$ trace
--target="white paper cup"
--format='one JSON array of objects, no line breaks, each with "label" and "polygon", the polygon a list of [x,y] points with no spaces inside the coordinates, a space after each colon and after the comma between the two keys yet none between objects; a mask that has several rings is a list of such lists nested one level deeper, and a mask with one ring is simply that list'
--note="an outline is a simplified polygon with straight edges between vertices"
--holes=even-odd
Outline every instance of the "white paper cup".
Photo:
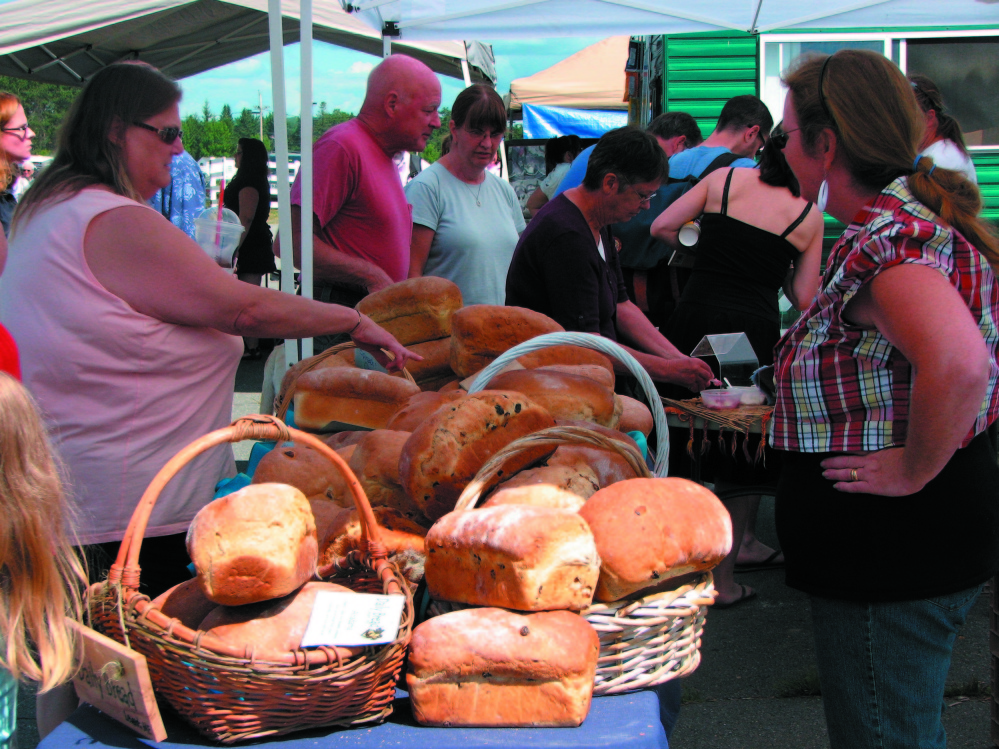
[{"label": "white paper cup", "polygon": [[678,233],[678,239],[681,244],[688,247],[694,246],[698,243],[700,232],[700,227],[699,222],[694,221],[683,224]]}]

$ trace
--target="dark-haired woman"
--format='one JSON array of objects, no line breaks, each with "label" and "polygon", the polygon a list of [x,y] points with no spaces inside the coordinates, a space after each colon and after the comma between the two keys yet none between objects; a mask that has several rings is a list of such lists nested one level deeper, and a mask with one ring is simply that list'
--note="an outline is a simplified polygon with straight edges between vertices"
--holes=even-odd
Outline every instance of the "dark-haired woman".
[{"label": "dark-haired woman", "polygon": [[529,197],[525,207],[533,217],[541,207],[553,197],[562,180],[568,172],[573,161],[583,149],[581,139],[575,135],[567,135],[548,139],[545,146],[546,175],[534,192]]},{"label": "dark-haired woman", "polygon": [[[178,84],[147,64],[112,64],[93,75],[75,101],[62,128],[57,154],[18,205],[6,269],[0,280],[0,322],[9,328],[20,350],[23,379],[45,416],[79,510],[79,541],[112,559],[139,498],[166,460],[195,439],[230,423],[235,373],[243,347],[239,335],[294,338],[344,332],[386,364],[382,346],[393,352],[395,369],[412,357],[393,337],[357,311],[243,283],[217,266],[198,245],[143,201],[170,182],[171,157],[182,151]],[[196,512],[212,499],[216,483],[236,470],[230,446],[211,448],[188,464],[165,488],[151,514],[143,544],[143,585],[153,595],[187,578],[184,534]],[[106,557],[90,566],[96,578],[108,567]]]},{"label": "dark-haired woman", "polygon": [[[669,207],[652,223],[652,235],[677,248],[679,228],[702,214],[695,266],[677,307],[662,332],[680,351],[690,353],[705,335],[745,332],[761,365],[770,365],[780,333],[779,292],[781,288],[797,310],[807,309],[816,293],[820,274],[823,217],[813,204],[800,197],[799,186],[777,146],[785,137],[778,126],[762,152],[758,168],[717,169]],[[725,501],[733,520],[733,551],[714,571],[719,596],[715,604],[728,606],[753,597],[755,590],[734,581],[735,566],[780,562],[780,555],[757,541],[754,528],[759,496],[743,496]],[[719,473],[718,481],[729,474]]]},{"label": "dark-haired woman", "polygon": [[804,195],[848,227],[832,249],[816,301],[782,338],[775,356],[777,399],[771,429],[771,444],[782,452],[782,473],[776,501],[777,532],[786,556],[786,583],[810,595],[820,680],[832,748],[945,747],[941,710],[953,643],[982,586],[999,568],[999,466],[986,430],[999,416],[998,242],[992,228],[980,219],[981,194],[963,175],[917,155],[925,123],[911,85],[896,66],[878,53],[844,49],[831,56],[807,59],[789,72],[783,126],[788,136],[784,152]]},{"label": "dark-haired woman", "polygon": [[977,184],[977,176],[973,162],[969,154],[959,122],[945,111],[942,95],[934,82],[925,75],[911,74],[909,80],[925,119],[925,132],[919,147],[921,156],[931,157],[937,166],[962,172],[970,182]]},{"label": "dark-haired woman", "polygon": [[[232,180],[226,186],[223,200],[224,206],[238,215],[244,230],[239,246],[235,271],[238,280],[259,286],[263,277],[276,269],[272,247],[272,235],[267,222],[270,211],[270,189],[268,181],[267,150],[260,140],[252,138],[241,138],[238,142],[235,158],[237,171]],[[260,359],[262,355],[258,338],[245,337],[243,359]]]},{"label": "dark-haired woman", "polygon": [[492,163],[506,130],[505,107],[501,98],[492,87],[477,83],[460,93],[453,104],[450,124],[451,150],[405,185],[405,193],[413,211],[410,278],[425,275],[447,278],[459,286],[465,304],[503,305],[505,279],[512,254],[525,224],[515,192],[507,182],[490,173],[487,167]]}]

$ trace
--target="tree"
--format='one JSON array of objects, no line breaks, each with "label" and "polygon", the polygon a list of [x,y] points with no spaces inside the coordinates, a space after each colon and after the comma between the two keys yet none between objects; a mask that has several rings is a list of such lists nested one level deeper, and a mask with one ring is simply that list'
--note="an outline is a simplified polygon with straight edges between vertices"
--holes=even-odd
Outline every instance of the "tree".
[{"label": "tree", "polygon": [[209,101],[206,99],[203,106],[202,111],[202,118],[204,122],[208,122],[212,120],[213,116],[210,107]]},{"label": "tree", "polygon": [[56,150],[58,132],[72,103],[80,90],[73,87],[41,83],[14,78],[0,76],[0,90],[14,94],[23,104],[30,128],[36,133],[33,143],[33,153],[46,156]]},{"label": "tree", "polygon": [[202,133],[201,148],[202,156],[223,157],[230,157],[234,155],[237,143],[231,120],[227,122],[220,119],[202,123]]},{"label": "tree", "polygon": [[183,145],[188,152],[195,160],[199,160],[204,154],[202,150],[203,134],[204,126],[201,120],[195,115],[189,115],[182,121],[183,137]]},{"label": "tree", "polygon": [[441,155],[441,142],[449,133],[449,123],[451,119],[451,114],[450,109],[445,108],[440,111],[441,126],[435,129],[424,150],[421,155],[423,159],[431,163],[435,162]]},{"label": "tree", "polygon": [[232,112],[230,107],[228,104],[224,104],[222,108],[219,120],[231,123],[233,122]]}]

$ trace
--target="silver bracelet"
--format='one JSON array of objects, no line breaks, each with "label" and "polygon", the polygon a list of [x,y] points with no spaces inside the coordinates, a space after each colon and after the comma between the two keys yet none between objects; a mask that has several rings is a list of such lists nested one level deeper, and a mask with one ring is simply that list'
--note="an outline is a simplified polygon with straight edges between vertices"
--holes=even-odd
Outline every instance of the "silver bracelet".
[{"label": "silver bracelet", "polygon": [[361,325],[362,317],[360,311],[355,309],[358,315],[358,320],[354,327],[348,332],[348,336],[351,336],[357,328]]}]

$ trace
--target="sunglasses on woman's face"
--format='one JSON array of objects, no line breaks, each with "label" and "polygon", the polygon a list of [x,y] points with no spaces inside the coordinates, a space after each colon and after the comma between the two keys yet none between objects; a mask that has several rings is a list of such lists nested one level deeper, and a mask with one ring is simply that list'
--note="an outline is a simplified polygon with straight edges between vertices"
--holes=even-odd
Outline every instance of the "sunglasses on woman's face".
[{"label": "sunglasses on woman's face", "polygon": [[157,134],[161,141],[169,145],[174,143],[178,138],[182,138],[182,129],[175,127],[157,128],[146,123],[138,122],[133,122],[135,126],[148,130]]},{"label": "sunglasses on woman's face", "polygon": [[787,146],[789,133],[794,132],[801,128],[796,128],[784,131],[779,125],[771,134],[770,141],[777,150],[782,150]]}]

